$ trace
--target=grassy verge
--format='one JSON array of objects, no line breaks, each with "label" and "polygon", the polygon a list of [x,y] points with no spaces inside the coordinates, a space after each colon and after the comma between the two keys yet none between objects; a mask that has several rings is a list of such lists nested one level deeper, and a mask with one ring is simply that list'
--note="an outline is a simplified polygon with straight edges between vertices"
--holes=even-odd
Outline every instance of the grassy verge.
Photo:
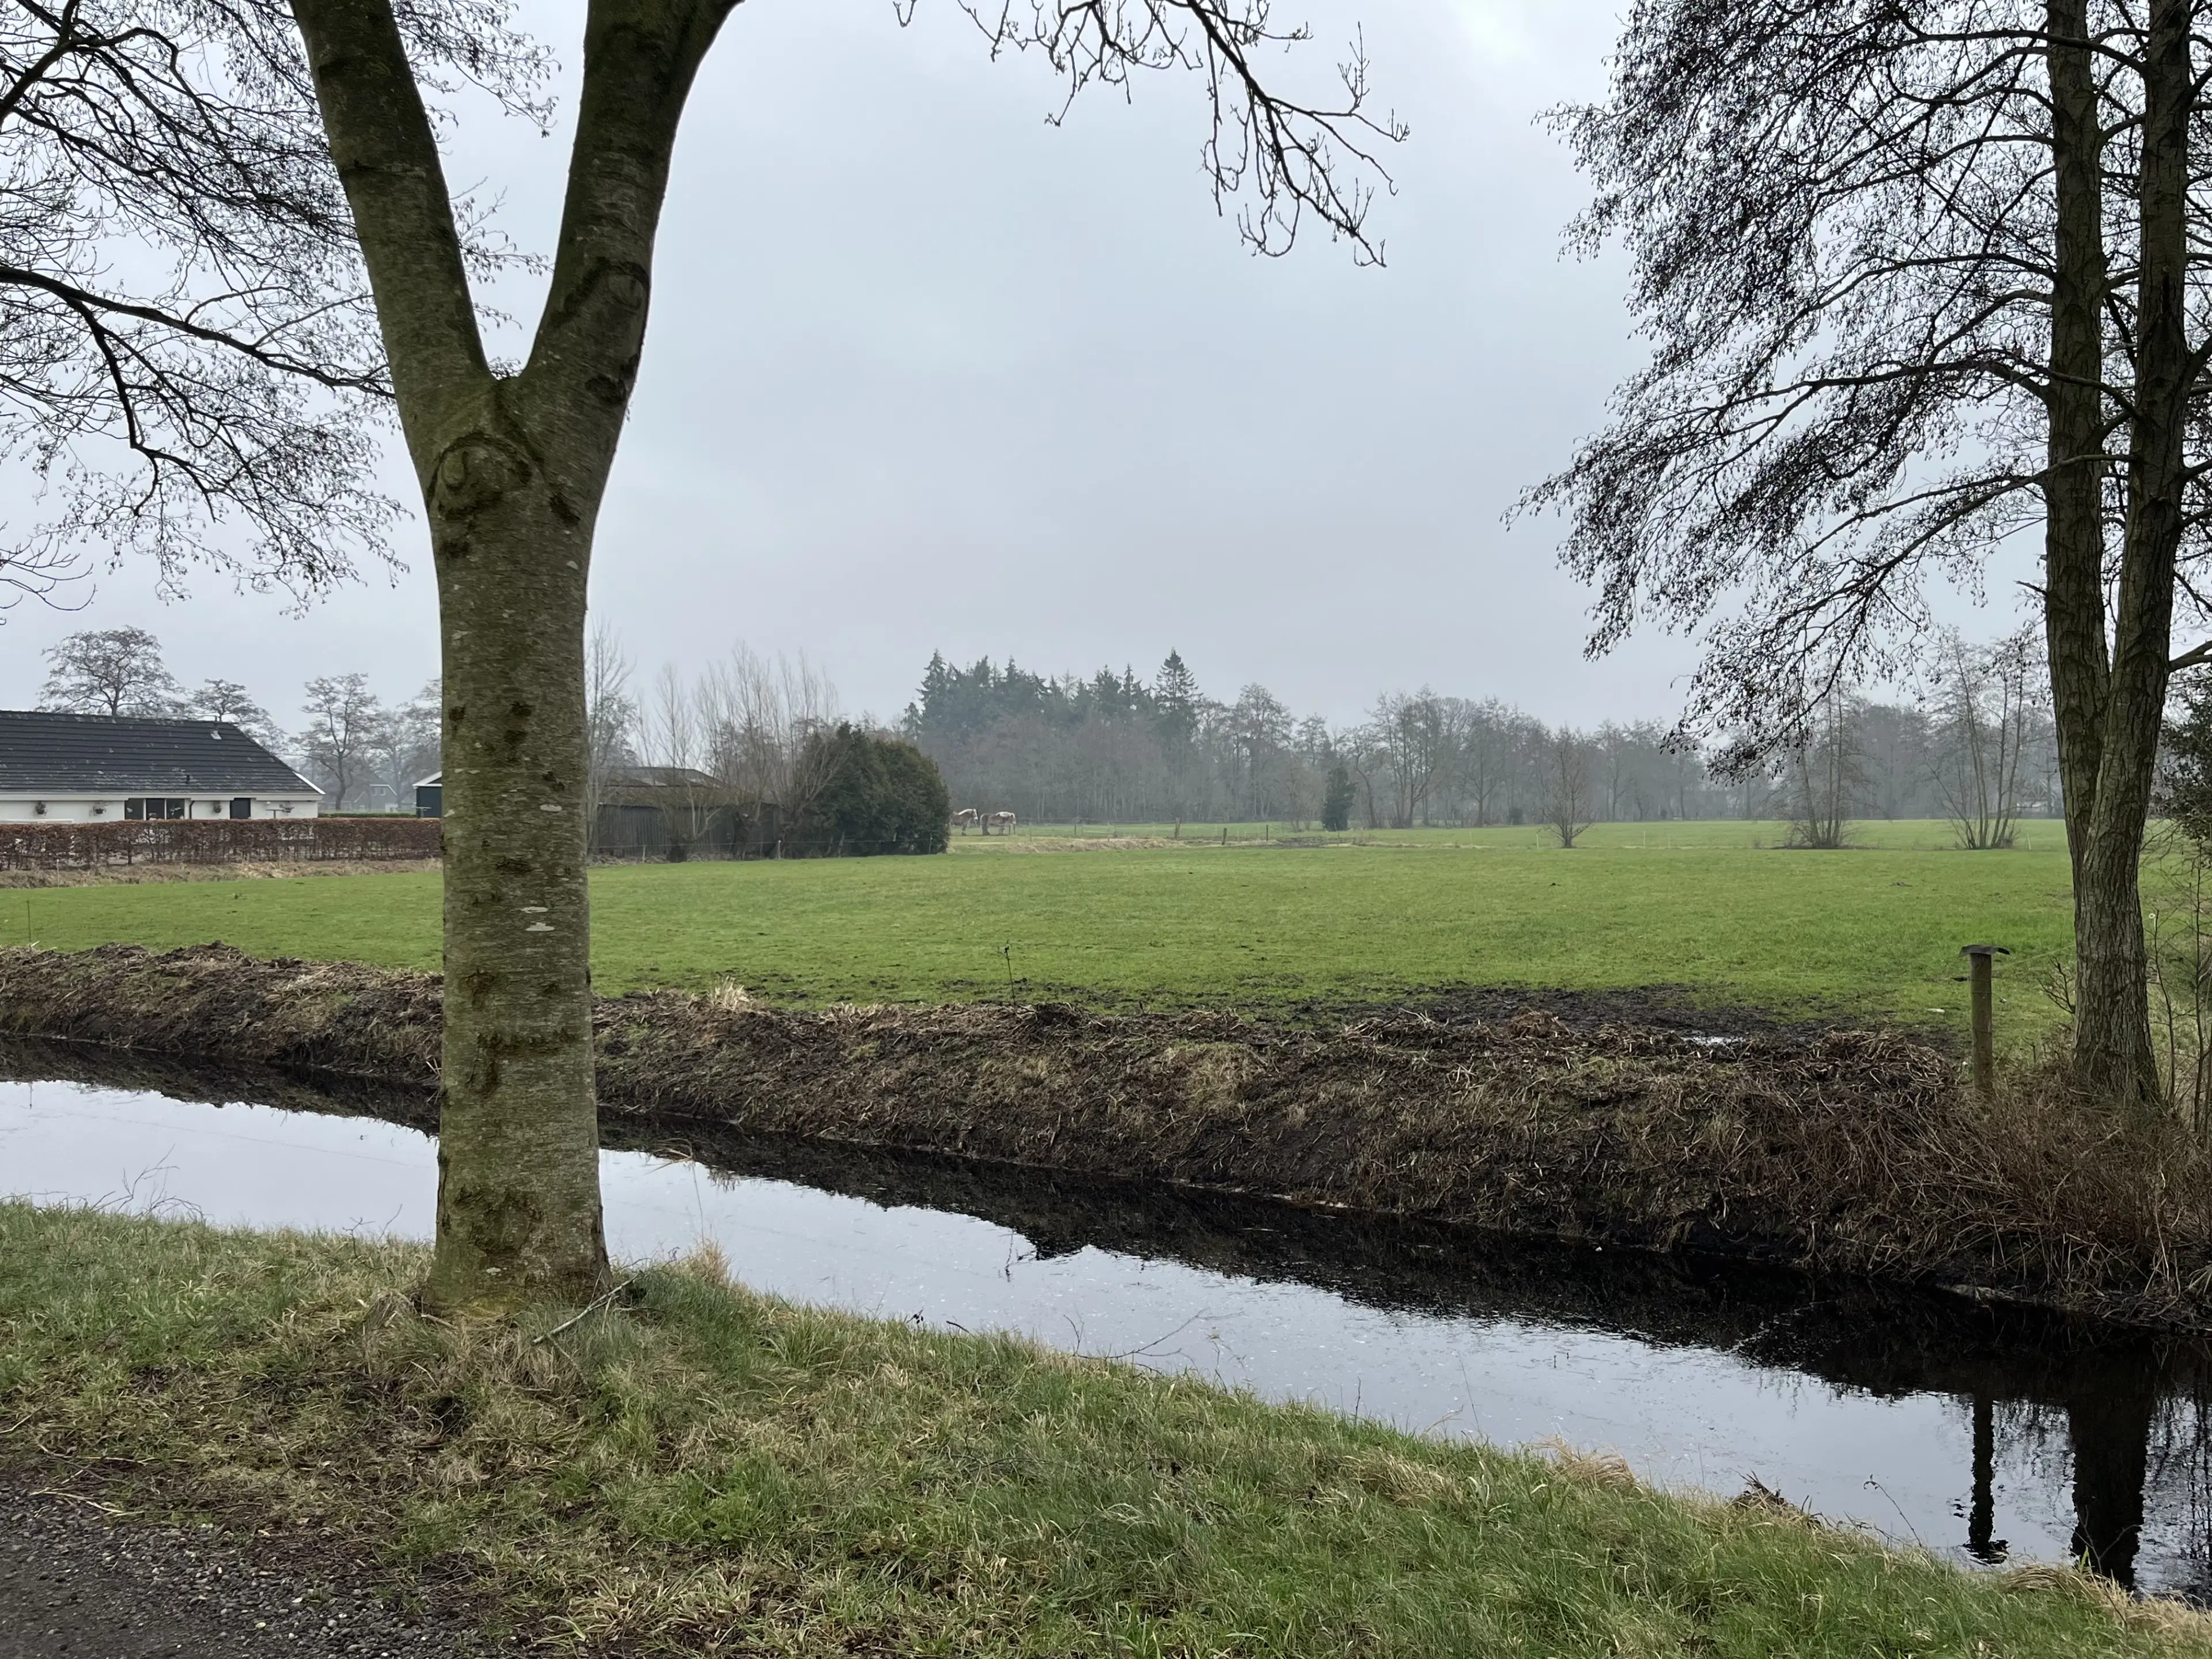
[{"label": "grassy verge", "polygon": [[1690,1502],[1637,1487],[1615,1465],[1446,1445],[998,1340],[945,1335],[794,1308],[732,1289],[712,1261],[640,1273],[633,1306],[555,1331],[453,1328],[416,1317],[405,1294],[424,1264],[415,1249],[0,1206],[0,1423],[15,1455],[124,1468],[137,1505],[224,1510],[395,1564],[460,1571],[510,1617],[568,1647],[689,1654],[1474,1655],[2134,1656],[2212,1651],[2204,1620],[2170,1607],[2134,1606],[2063,1571],[1974,1577],[1771,1508]]},{"label": "grassy verge", "polygon": [[[2001,1032],[2019,1045],[2057,1022],[2037,986],[2071,942],[2068,860],[2055,826],[2036,825],[2020,848],[1981,854],[1950,850],[1942,825],[1885,825],[1864,848],[1824,854],[1778,850],[1772,825],[1603,825],[1571,853],[1542,845],[1534,830],[1413,832],[1322,847],[1205,843],[1011,856],[1023,838],[965,838],[948,857],[602,867],[593,879],[594,978],[600,989],[706,988],[731,979],[780,1004],[963,1001],[1013,994],[1121,1006],[1279,1008],[1303,1001],[1389,1001],[1441,987],[1504,985],[1580,990],[1678,985],[1708,1000],[1963,1027],[1959,945],[1987,939],[2013,949],[1999,979]],[[163,949],[221,939],[258,956],[348,959],[392,966],[435,967],[441,896],[434,874],[0,893],[0,942],[71,950],[118,941]]]}]

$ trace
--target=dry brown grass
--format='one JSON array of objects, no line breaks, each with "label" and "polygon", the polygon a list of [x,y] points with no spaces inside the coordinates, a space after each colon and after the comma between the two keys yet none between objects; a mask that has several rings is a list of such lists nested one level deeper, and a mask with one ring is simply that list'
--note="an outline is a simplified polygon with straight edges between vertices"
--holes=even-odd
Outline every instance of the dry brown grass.
[{"label": "dry brown grass", "polygon": [[[2046,1072],[2021,1074],[1991,1103],[1960,1087],[1950,1057],[1893,1032],[1841,1030],[1708,1046],[1638,1026],[1576,1030],[1534,1011],[1492,1023],[1391,1014],[1320,1032],[1209,1014],[1100,1016],[1059,1005],[777,1010],[731,988],[706,1000],[665,991],[602,1000],[597,1014],[601,1101],[605,1110],[1127,1179],[1167,1182],[1527,1235],[1721,1253],[2191,1327],[2212,1325],[2212,1156],[2177,1123],[2136,1127],[2070,1095]],[[259,961],[217,946],[156,955],[113,945],[76,955],[0,950],[0,1030],[245,1062],[317,1066],[409,1084],[434,1080],[439,1044],[438,981],[430,975],[343,963]]]},{"label": "dry brown grass", "polygon": [[1625,1492],[1637,1492],[1642,1486],[1627,1461],[1617,1453],[1589,1451],[1576,1448],[1562,1437],[1553,1436],[1539,1443],[1549,1455],[1553,1466],[1562,1479],[1606,1490]]},{"label": "dry brown grass", "polygon": [[993,848],[1015,854],[1173,849],[1189,847],[1203,838],[1179,840],[1158,836],[1016,836],[993,839]]}]

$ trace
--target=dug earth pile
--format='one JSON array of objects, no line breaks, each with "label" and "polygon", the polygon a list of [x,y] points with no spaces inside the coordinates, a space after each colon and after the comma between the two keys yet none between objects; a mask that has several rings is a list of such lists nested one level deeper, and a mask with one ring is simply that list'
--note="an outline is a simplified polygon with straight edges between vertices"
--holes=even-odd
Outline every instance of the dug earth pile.
[{"label": "dug earth pile", "polygon": [[[1096,1015],[1060,1005],[777,1010],[743,1000],[656,991],[600,1000],[594,1020],[605,1113],[1227,1191],[1464,1226],[1644,1249],[1713,1252],[1830,1272],[1943,1285],[2161,1325],[2212,1328],[2212,1167],[2197,1143],[2170,1125],[2133,1127],[2032,1079],[1985,1103],[1960,1085],[1948,1055],[1894,1033],[1846,1030],[1711,1042],[1628,1024],[1573,1030],[1540,1011],[1488,1020],[1385,1014],[1326,1031],[1272,1026],[1216,1013]],[[167,953],[112,945],[78,954],[0,949],[0,1033],[275,1067],[304,1066],[413,1086],[435,1084],[440,1041],[438,976],[346,963],[260,960],[217,945]]]}]

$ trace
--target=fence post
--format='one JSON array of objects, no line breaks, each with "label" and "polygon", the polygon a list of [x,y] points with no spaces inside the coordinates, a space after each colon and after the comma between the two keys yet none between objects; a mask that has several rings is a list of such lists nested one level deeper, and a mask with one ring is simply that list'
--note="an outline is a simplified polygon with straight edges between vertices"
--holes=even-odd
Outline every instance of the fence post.
[{"label": "fence post", "polygon": [[1960,953],[1970,958],[1972,1047],[1972,1074],[1975,1088],[1985,1097],[1994,1093],[1993,957],[2010,953],[2003,947],[1985,943],[1962,946]]}]

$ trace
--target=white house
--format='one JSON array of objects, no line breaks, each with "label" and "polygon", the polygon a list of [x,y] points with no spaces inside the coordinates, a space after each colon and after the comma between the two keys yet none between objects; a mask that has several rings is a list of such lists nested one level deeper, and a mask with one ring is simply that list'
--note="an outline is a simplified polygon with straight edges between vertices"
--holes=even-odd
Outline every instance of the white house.
[{"label": "white house", "polygon": [[234,725],[210,721],[123,718],[31,711],[0,711],[0,822],[118,822],[151,819],[312,817],[318,815],[322,792]]}]

